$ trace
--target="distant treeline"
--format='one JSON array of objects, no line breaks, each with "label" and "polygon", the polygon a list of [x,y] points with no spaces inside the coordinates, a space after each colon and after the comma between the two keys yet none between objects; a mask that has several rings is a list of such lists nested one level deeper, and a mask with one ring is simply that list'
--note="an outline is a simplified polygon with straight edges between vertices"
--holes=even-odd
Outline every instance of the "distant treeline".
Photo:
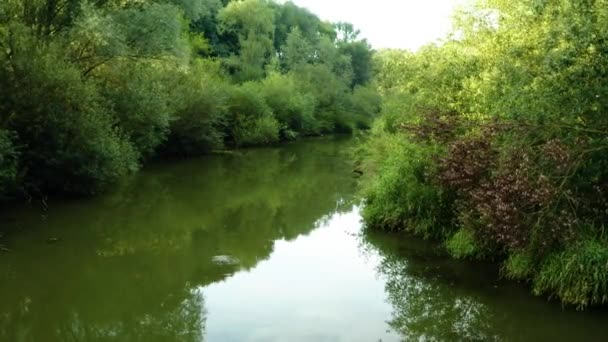
[{"label": "distant treeline", "polygon": [[324,22],[312,13],[289,2],[282,4],[264,0],[3,0],[0,4],[0,197],[43,196],[50,194],[86,194],[101,191],[124,175],[136,170],[152,156],[191,156],[223,148],[268,144],[297,137],[366,129],[380,109],[382,99],[368,84],[372,76],[372,49],[350,24]]},{"label": "distant treeline", "polygon": [[443,44],[424,47],[419,52],[383,51],[376,55],[378,88],[384,98],[383,113],[374,125],[362,151],[361,166],[369,176],[364,185],[367,205],[363,211],[369,228],[410,232],[442,241],[453,257],[494,259],[501,262],[503,276],[529,282],[535,294],[550,296],[579,307],[608,304],[608,81],[608,2],[601,0],[516,1],[502,0],[484,0],[457,12],[454,32]]}]

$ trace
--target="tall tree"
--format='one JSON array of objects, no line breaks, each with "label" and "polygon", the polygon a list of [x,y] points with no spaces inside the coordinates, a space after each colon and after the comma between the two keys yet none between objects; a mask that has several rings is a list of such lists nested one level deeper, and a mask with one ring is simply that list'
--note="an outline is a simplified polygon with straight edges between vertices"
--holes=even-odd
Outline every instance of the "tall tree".
[{"label": "tall tree", "polygon": [[264,66],[272,57],[274,53],[274,48],[273,41],[275,28],[274,23],[274,18],[275,12],[268,2],[264,0],[245,0],[230,2],[219,14],[221,32],[232,33],[236,34],[239,39],[240,49],[238,55],[230,57],[227,62],[235,71],[236,80],[242,81],[259,79],[264,76]]}]

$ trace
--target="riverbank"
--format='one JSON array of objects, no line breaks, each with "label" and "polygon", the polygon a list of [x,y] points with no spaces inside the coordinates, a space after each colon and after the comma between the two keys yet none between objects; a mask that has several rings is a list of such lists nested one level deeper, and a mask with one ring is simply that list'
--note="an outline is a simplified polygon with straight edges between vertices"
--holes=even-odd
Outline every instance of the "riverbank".
[{"label": "riverbank", "polygon": [[365,231],[349,151],[356,143],[351,139],[324,137],[272,147],[242,149],[239,154],[217,155],[151,164],[103,194],[82,199],[52,201],[46,214],[33,205],[17,205],[0,211],[1,228],[11,229],[2,241],[13,250],[0,256],[0,341],[132,340],[189,342],[264,339],[286,341],[335,340],[349,341],[456,340],[603,340],[607,315],[601,311],[577,312],[529,295],[521,284],[498,278],[494,264],[450,259],[438,244],[399,234]]},{"label": "riverbank", "polygon": [[368,127],[381,106],[381,97],[370,85],[373,49],[351,24],[325,22],[309,11],[290,2],[249,0],[245,1],[213,1],[195,6],[187,2],[174,1],[130,2],[117,6],[111,2],[75,2],[72,7],[51,1],[43,3],[0,2],[0,9],[0,156],[0,198],[13,197],[41,199],[57,195],[91,195],[107,191],[120,179],[137,171],[157,156],[197,157],[218,149],[268,145],[300,137],[351,132]]},{"label": "riverbank", "polygon": [[608,102],[604,95],[608,82],[608,50],[602,49],[608,36],[605,8],[596,3],[566,0],[539,4],[525,3],[513,7],[509,1],[481,2],[456,15],[459,19],[452,36],[440,45],[429,45],[414,53],[406,51],[384,51],[375,55],[379,66],[376,82],[384,101],[383,112],[362,149],[360,161],[368,176],[363,189],[367,204],[363,214],[370,229],[405,231],[441,242],[454,258],[497,260],[501,265],[501,276],[527,282],[534,294],[559,300],[580,309],[608,305],[608,153]]}]

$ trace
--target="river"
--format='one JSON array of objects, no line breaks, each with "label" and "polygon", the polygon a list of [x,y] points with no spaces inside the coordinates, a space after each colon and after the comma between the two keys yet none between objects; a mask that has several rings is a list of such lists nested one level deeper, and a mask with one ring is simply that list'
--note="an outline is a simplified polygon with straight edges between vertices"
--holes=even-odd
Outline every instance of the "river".
[{"label": "river", "polygon": [[11,206],[0,211],[0,242],[8,251],[0,253],[0,341],[348,341],[459,341],[601,341],[607,339],[608,314],[602,311],[578,312],[530,295],[526,285],[501,280],[494,265],[450,260],[437,245],[414,238],[375,233],[363,234],[355,180],[347,153],[354,141],[335,137],[308,140],[273,148],[251,149],[185,161],[157,163],[121,183],[110,193],[90,199],[51,201],[46,208],[37,204]]}]

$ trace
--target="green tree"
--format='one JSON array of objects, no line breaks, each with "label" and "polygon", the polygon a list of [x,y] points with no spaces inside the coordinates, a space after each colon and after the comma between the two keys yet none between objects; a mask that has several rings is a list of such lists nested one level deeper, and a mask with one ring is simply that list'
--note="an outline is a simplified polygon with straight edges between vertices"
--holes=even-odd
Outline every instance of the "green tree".
[{"label": "green tree", "polygon": [[219,13],[220,25],[220,32],[237,34],[240,47],[238,54],[227,59],[226,61],[228,65],[233,71],[237,81],[257,80],[264,77],[264,67],[270,60],[274,52],[274,17],[275,13],[267,1],[261,0],[245,0],[231,2]]},{"label": "green tree", "polygon": [[311,59],[313,49],[311,45],[302,35],[299,28],[295,27],[288,35],[285,46],[282,49],[283,56],[287,70],[291,70],[295,69],[301,65],[308,63]]}]

